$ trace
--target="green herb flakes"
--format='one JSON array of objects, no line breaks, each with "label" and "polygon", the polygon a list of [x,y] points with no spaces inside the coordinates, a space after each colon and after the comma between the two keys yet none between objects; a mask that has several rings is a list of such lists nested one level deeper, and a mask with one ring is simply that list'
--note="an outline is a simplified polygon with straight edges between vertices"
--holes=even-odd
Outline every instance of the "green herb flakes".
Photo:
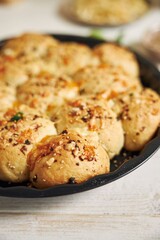
[{"label": "green herb flakes", "polygon": [[9,120],[12,122],[16,122],[22,119],[23,119],[23,113],[22,112],[18,112]]}]

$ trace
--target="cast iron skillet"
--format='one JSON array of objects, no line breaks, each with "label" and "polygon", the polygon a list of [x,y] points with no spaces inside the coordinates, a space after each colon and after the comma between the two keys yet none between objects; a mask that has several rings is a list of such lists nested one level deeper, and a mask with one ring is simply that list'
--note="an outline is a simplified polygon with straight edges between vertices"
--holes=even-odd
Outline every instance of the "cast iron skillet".
[{"label": "cast iron skillet", "polygon": [[[41,190],[29,187],[26,182],[20,185],[18,184],[13,184],[7,183],[0,181],[0,196],[17,197],[32,198],[49,197],[58,196],[76,193],[85,191],[107,184],[120,178],[124,176],[137,168],[147,161],[158,149],[160,146],[160,128],[154,137],[144,148],[141,152],[132,153],[122,150],[121,154],[115,157],[115,160],[112,160],[111,165],[111,171],[109,174],[105,174],[97,176],[81,184],[68,184],[51,187],[47,189]],[[139,54],[135,53],[140,66],[140,73],[142,82],[144,86],[152,88],[160,94],[160,72],[149,62],[141,56]],[[53,36],[62,41],[70,42],[74,41],[75,42],[87,44],[88,46],[93,47],[98,44],[103,43],[103,41],[90,38],[86,37],[73,36],[67,35],[60,35],[54,34]],[[3,45],[4,41],[3,40],[0,44]]]}]

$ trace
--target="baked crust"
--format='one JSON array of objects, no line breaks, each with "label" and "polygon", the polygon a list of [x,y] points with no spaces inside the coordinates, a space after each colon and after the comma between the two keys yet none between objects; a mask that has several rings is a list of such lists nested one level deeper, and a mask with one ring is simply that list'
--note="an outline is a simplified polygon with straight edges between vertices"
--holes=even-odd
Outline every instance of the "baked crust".
[{"label": "baked crust", "polygon": [[65,74],[72,75],[77,71],[82,68],[89,65],[95,65],[99,64],[99,60],[88,46],[83,44],[73,42],[67,43],[63,42],[65,43],[61,43],[58,47],[51,47],[47,55],[43,59],[45,64],[44,67],[46,71],[59,75]]},{"label": "baked crust", "polygon": [[45,188],[60,184],[73,183],[82,183],[90,178],[100,174],[104,174],[109,172],[110,164],[108,156],[105,150],[99,145],[92,145],[88,140],[77,133],[73,132],[64,131],[63,133],[57,136],[49,136],[45,138],[39,143],[38,143],[30,153],[28,157],[28,163],[30,171],[30,179],[33,185],[38,188]]},{"label": "baked crust", "polygon": [[19,101],[20,102],[29,106],[33,108],[37,109],[43,113],[53,111],[54,107],[60,106],[65,102],[63,101],[69,100],[75,98],[78,94],[78,87],[75,82],[73,82],[71,78],[67,75],[63,75],[59,77],[51,75],[52,74],[44,73],[43,72],[41,73],[35,77],[30,78],[30,80],[25,83],[18,88],[17,93],[17,97]]},{"label": "baked crust", "polygon": [[124,135],[121,122],[120,120],[117,120],[117,116],[111,109],[107,103],[102,101],[95,101],[90,99],[80,98],[70,101],[66,103],[59,109],[57,109],[56,113],[53,117],[53,119],[56,123],[56,126],[58,133],[61,133],[63,130],[68,129],[76,131],[80,134],[85,137],[89,137],[90,141],[94,143],[98,142],[102,145],[109,155],[110,159],[114,157],[115,155],[119,154],[124,144]]},{"label": "baked crust", "polygon": [[124,146],[127,150],[132,151],[138,151],[140,150],[148,143],[155,133],[159,125],[160,121],[160,99],[157,93],[150,89],[145,89],[138,94],[132,95],[129,102],[123,106],[121,115],[122,123],[125,134],[125,142]]},{"label": "baked crust", "polygon": [[116,45],[117,44],[108,43],[104,43],[95,47],[94,50],[95,55],[99,58],[100,62],[103,63],[115,66],[118,66],[123,68],[125,72],[132,76],[137,77],[139,76],[139,67],[136,59],[134,54],[130,51],[124,47]]},{"label": "baked crust", "polygon": [[19,106],[8,110],[3,116],[0,121],[0,157],[1,155],[0,162],[0,180],[7,181],[16,182],[20,182],[28,180],[29,174],[27,163],[27,156],[30,151],[36,143],[40,141],[43,138],[48,135],[52,135],[56,134],[56,130],[54,126],[54,123],[44,116],[24,105]]},{"label": "baked crust", "polygon": [[12,107],[16,100],[16,93],[15,89],[10,86],[4,82],[1,82],[0,80],[0,115],[4,115],[3,114],[8,108]]},{"label": "baked crust", "polygon": [[141,85],[140,80],[127,74],[122,68],[118,66],[114,66],[103,64],[102,64],[98,66],[89,66],[82,69],[77,72],[73,77],[74,81],[79,85],[81,94],[93,95],[98,98],[111,99],[127,91],[141,89]]},{"label": "baked crust", "polygon": [[32,60],[36,58],[39,58],[45,55],[49,49],[50,48],[58,45],[58,41],[52,37],[48,35],[44,35],[35,33],[26,33],[12,39],[7,41],[7,42],[2,49],[2,54],[4,54],[6,56],[14,57],[19,59],[23,59],[24,58],[28,60]]},{"label": "baked crust", "polygon": [[22,84],[26,81],[28,80],[28,75],[26,70],[24,66],[15,58],[14,58],[7,56],[0,55],[0,82],[4,82],[4,83],[9,85],[13,87],[17,87],[18,85]]}]

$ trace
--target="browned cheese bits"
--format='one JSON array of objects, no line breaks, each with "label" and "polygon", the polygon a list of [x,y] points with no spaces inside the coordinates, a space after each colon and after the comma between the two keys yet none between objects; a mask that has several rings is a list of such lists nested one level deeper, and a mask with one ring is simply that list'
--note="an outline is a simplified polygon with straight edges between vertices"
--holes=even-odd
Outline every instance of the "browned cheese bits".
[{"label": "browned cheese bits", "polygon": [[3,81],[8,82],[14,86],[17,86],[22,84],[30,78],[30,76],[35,75],[42,71],[44,67],[44,63],[42,59],[44,56],[48,54],[49,49],[56,45],[57,48],[58,43],[55,39],[49,36],[31,33],[27,33],[10,40],[7,41],[4,45],[1,51],[0,64],[1,62],[0,73],[0,80],[2,79]]},{"label": "browned cheese bits", "polygon": [[123,146],[124,142],[124,136],[121,121],[117,120],[117,116],[116,115],[107,104],[102,101],[94,101],[90,99],[79,98],[76,100],[70,101],[66,103],[59,109],[57,109],[56,115],[53,115],[53,119],[56,123],[58,133],[61,133],[65,129],[71,129],[76,131],[83,136],[89,137],[91,142],[98,142],[102,145],[109,155],[110,158],[113,158],[117,154],[119,154]]},{"label": "browned cheese bits", "polygon": [[8,85],[7,83],[3,82],[0,81],[0,116],[4,114],[3,113],[9,108],[12,107],[16,100],[16,93],[15,89]]},{"label": "browned cheese bits", "polygon": [[17,87],[18,85],[22,84],[26,81],[28,80],[28,75],[23,65],[21,65],[19,61],[16,59],[11,57],[5,56],[0,56],[0,82],[4,82],[4,83],[9,85],[13,87]]},{"label": "browned cheese bits", "polygon": [[124,69],[126,72],[127,73],[132,76],[137,77],[139,76],[139,67],[136,59],[133,53],[127,49],[121,46],[116,45],[116,44],[109,43],[105,43],[99,45],[94,48],[94,52],[99,58],[100,62],[114,66],[118,66]]},{"label": "browned cheese bits", "polygon": [[45,73],[41,73],[35,77],[29,78],[31,79],[19,87],[17,93],[17,97],[20,102],[29,106],[33,108],[35,108],[42,112],[46,112],[47,111],[48,113],[56,107],[62,105],[65,100],[69,100],[72,99],[77,96],[78,92],[78,87],[76,83],[72,81],[72,79],[68,76],[64,75],[59,77],[52,76],[51,74]]},{"label": "browned cheese bits", "polygon": [[152,138],[156,131],[159,125],[160,121],[160,99],[157,93],[150,89],[145,89],[138,95],[137,93],[135,96],[131,97],[129,104],[124,105],[122,109],[121,120],[122,118],[122,123],[125,134],[125,142],[124,146],[127,150],[132,151],[138,151],[142,149],[145,145]]},{"label": "browned cheese bits", "polygon": [[53,47],[58,45],[58,41],[54,39],[54,38],[50,36],[33,33],[26,33],[17,37],[7,41],[7,42],[2,49],[2,54],[6,55],[4,56],[13,57],[18,59],[22,59],[25,58],[28,60],[32,60],[38,58],[39,58],[45,55],[49,48]]},{"label": "browned cheese bits", "polygon": [[56,130],[53,122],[52,122],[44,116],[42,116],[36,111],[31,109],[25,105],[21,105],[21,106],[14,108],[8,110],[0,120],[0,176],[0,180],[6,181],[17,182],[21,182],[27,180],[29,176],[29,172],[27,164],[27,156],[30,151],[34,145],[34,144],[38,142],[43,138],[48,135],[52,135],[56,134]]},{"label": "browned cheese bits", "polygon": [[77,132],[72,132],[64,131],[63,133],[57,136],[49,136],[45,138],[33,148],[28,157],[28,163],[30,171],[30,179],[33,185],[38,188],[45,188],[60,184],[73,183],[81,183],[99,174],[109,173],[110,165],[108,156],[104,149],[99,145],[92,145],[87,139],[82,137]]},{"label": "browned cheese bits", "polygon": [[113,98],[119,95],[120,94],[130,90],[130,89],[135,90],[140,88],[141,90],[141,85],[139,80],[136,78],[127,74],[121,67],[117,67],[104,64],[96,67],[89,66],[78,71],[73,77],[75,81],[79,85],[81,94],[93,95],[101,98],[108,99]]},{"label": "browned cheese bits", "polygon": [[71,42],[67,43],[62,43],[57,47],[50,48],[47,55],[43,57],[44,65],[44,70],[48,72],[55,73],[53,74],[60,75],[65,74],[72,75],[77,71],[82,68],[89,65],[95,65],[99,64],[99,60],[88,46],[83,44]]}]

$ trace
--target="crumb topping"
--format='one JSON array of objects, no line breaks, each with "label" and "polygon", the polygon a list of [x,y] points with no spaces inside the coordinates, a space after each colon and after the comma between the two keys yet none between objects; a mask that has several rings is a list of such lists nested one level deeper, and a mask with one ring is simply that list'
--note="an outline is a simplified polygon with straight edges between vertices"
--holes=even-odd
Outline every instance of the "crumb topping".
[{"label": "crumb topping", "polygon": [[[83,138],[83,142],[78,134],[74,135],[65,130],[63,133],[57,136],[53,137],[48,137],[48,139],[46,139],[46,144],[43,143],[43,140],[38,146],[37,144],[37,149],[36,153],[33,159],[30,155],[28,162],[31,172],[34,168],[35,164],[41,160],[44,157],[48,156],[49,158],[46,163],[47,167],[48,168],[49,168],[54,164],[58,162],[62,164],[62,166],[65,162],[66,157],[67,158],[71,158],[68,156],[72,156],[73,159],[75,159],[75,163],[78,168],[79,164],[79,161],[97,161],[97,157],[95,147],[91,145],[89,145],[88,141],[84,139]],[[58,158],[60,157],[58,156],[64,156],[64,159],[59,162]]]},{"label": "crumb topping", "polygon": [[72,124],[81,123],[86,125],[89,131],[96,131],[105,127],[107,119],[112,121],[113,117],[110,111],[109,111],[105,108],[95,103],[94,102],[90,103],[86,101],[80,100],[75,100],[77,101],[72,101],[68,103],[68,106],[65,106],[67,113],[67,118],[70,124],[71,123]]}]

